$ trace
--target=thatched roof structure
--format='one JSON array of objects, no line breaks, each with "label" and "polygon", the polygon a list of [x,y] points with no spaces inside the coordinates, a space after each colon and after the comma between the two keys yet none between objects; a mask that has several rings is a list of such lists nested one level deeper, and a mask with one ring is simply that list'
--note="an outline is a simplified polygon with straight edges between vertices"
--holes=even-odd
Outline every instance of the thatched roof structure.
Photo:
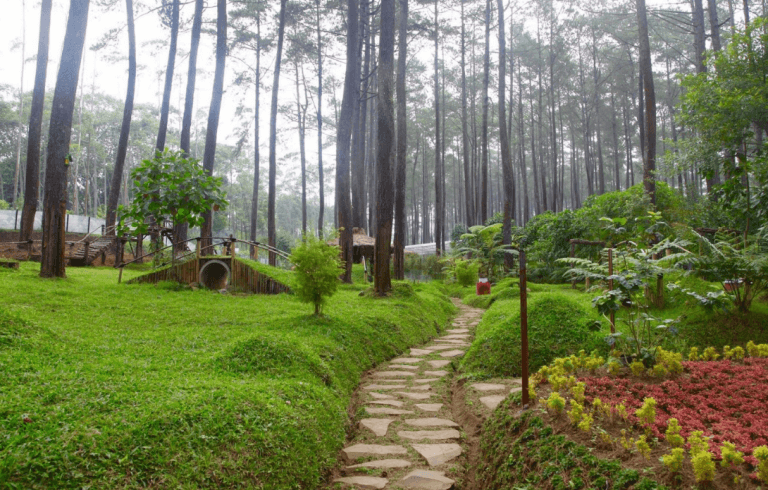
[{"label": "thatched roof structure", "polygon": [[[356,227],[353,230],[353,263],[359,263],[362,261],[362,257],[365,256],[369,261],[373,260],[375,244],[375,238],[366,235],[363,229]],[[339,239],[336,238],[327,242],[330,245],[339,246]]]}]

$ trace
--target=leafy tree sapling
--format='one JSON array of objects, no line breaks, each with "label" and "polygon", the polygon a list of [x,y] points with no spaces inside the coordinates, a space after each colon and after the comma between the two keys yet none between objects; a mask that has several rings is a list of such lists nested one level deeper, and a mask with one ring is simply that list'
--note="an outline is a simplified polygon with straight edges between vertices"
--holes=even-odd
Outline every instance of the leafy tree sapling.
[{"label": "leafy tree sapling", "polygon": [[340,282],[339,277],[344,271],[338,247],[330,245],[309,233],[304,235],[300,244],[294,248],[289,259],[295,265],[296,275],[296,285],[293,290],[300,301],[314,304],[314,315],[319,316],[327,299],[335,293]]},{"label": "leafy tree sapling", "polygon": [[146,234],[153,223],[160,224],[169,219],[174,225],[185,223],[191,227],[203,224],[203,213],[209,210],[224,210],[227,206],[226,195],[222,189],[222,179],[207,175],[199,161],[193,158],[185,158],[182,151],[170,151],[166,149],[155,158],[145,160],[131,172],[134,197],[129,207],[120,206],[118,211],[119,221],[119,233]]}]

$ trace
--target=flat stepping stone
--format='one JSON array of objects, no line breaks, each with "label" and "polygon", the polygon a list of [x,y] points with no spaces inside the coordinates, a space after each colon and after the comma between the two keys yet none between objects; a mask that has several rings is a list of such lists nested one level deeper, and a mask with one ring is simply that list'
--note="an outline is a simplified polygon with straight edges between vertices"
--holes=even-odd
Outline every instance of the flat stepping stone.
[{"label": "flat stepping stone", "polygon": [[384,394],[372,392],[368,393],[375,399],[393,399],[394,397],[390,394]]},{"label": "flat stepping stone", "polygon": [[522,387],[513,387],[510,391],[509,393],[512,394],[524,391]]},{"label": "flat stepping stone", "polygon": [[454,429],[444,429],[446,430],[428,431],[398,431],[397,435],[402,438],[406,439],[419,441],[420,440],[437,440],[456,439],[460,438],[460,432]]},{"label": "flat stepping stone", "polygon": [[480,400],[485,406],[494,411],[496,408],[506,397],[505,395],[491,395],[489,396],[481,397]]},{"label": "flat stepping stone", "polygon": [[403,402],[392,399],[387,399],[383,400],[379,400],[369,401],[368,403],[372,404],[381,405],[387,405],[397,407],[401,407],[403,406]]},{"label": "flat stepping stone", "polygon": [[431,351],[423,349],[411,349],[410,352],[411,355],[415,356],[428,355],[432,353]]},{"label": "flat stepping stone", "polygon": [[389,424],[394,421],[393,419],[381,418],[369,418],[360,420],[360,425],[370,430],[377,436],[382,437],[386,435],[388,428]]},{"label": "flat stepping stone", "polygon": [[415,412],[408,410],[404,410],[394,409],[383,407],[365,407],[366,412],[370,414],[395,415],[413,414]]},{"label": "flat stepping stone", "polygon": [[412,446],[427,462],[431,466],[437,466],[447,462],[457,457],[463,453],[460,445],[454,443],[449,444],[412,444]]},{"label": "flat stepping stone", "polygon": [[447,345],[457,346],[464,346],[468,345],[466,341],[461,340],[445,339],[435,339],[434,342]]},{"label": "flat stepping stone", "polygon": [[455,349],[456,345],[438,345],[434,346],[429,346],[424,349],[427,349],[432,353],[436,351],[452,349]]},{"label": "flat stepping stone", "polygon": [[346,467],[347,469],[366,468],[391,469],[389,468],[402,468],[410,466],[412,463],[408,461],[400,459],[385,459],[381,460],[376,460]]},{"label": "flat stepping stone", "polygon": [[410,376],[414,376],[414,373],[405,371],[381,371],[373,373],[373,376],[380,377],[389,377]]},{"label": "flat stepping stone", "polygon": [[436,368],[440,368],[450,364],[452,362],[448,360],[432,360],[426,362],[432,367]]},{"label": "flat stepping stone", "polygon": [[454,481],[444,476],[443,472],[424,470],[415,470],[404,477],[398,484],[404,488],[423,490],[449,490],[453,487]]},{"label": "flat stepping stone", "polygon": [[429,399],[432,395],[433,394],[425,393],[419,393],[401,392],[397,392],[397,394],[401,395],[407,398],[409,398],[415,400],[424,400]]},{"label": "flat stepping stone", "polygon": [[435,376],[440,377],[444,376],[448,374],[448,372],[443,370],[439,370],[435,371],[425,371],[423,374],[426,376]]},{"label": "flat stepping stone", "polygon": [[385,385],[371,384],[373,385],[368,385],[363,388],[366,390],[378,390],[397,389],[401,389],[406,388],[406,385]]},{"label": "flat stepping stone", "polygon": [[438,412],[441,408],[443,405],[442,403],[439,403],[435,404],[415,404],[416,407],[426,412]]},{"label": "flat stepping stone", "polygon": [[439,378],[427,378],[423,379],[417,379],[413,381],[416,383],[427,383],[435,381],[439,381]]},{"label": "flat stepping stone", "polygon": [[465,351],[461,350],[450,350],[452,351],[442,352],[441,351],[440,356],[445,357],[451,358],[455,357],[462,356],[464,355]]},{"label": "flat stepping stone", "polygon": [[354,461],[359,458],[375,457],[389,455],[403,455],[407,454],[407,450],[405,447],[398,445],[386,445],[364,444],[356,444],[341,450],[348,462]]},{"label": "flat stepping stone", "polygon": [[419,358],[410,358],[406,357],[404,358],[400,358],[394,359],[390,362],[395,363],[400,363],[405,364],[418,363],[423,361],[423,359]]},{"label": "flat stepping stone", "polygon": [[429,391],[431,390],[431,386],[427,384],[424,384],[416,386],[412,386],[408,389],[414,390],[423,391]]},{"label": "flat stepping stone", "polygon": [[504,390],[508,387],[502,384],[482,383],[475,383],[470,386],[476,390],[485,392],[486,391],[499,391]]},{"label": "flat stepping stone", "polygon": [[428,418],[406,419],[405,422],[408,425],[418,427],[458,427],[458,424],[450,420],[431,417],[433,418]]},{"label": "flat stepping stone", "polygon": [[351,477],[345,477],[334,479],[334,483],[342,483],[351,484],[363,489],[384,489],[388,482],[388,479],[379,477],[365,476],[355,476]]},{"label": "flat stepping stone", "polygon": [[419,366],[405,365],[391,364],[387,367],[393,369],[415,370],[419,369]]},{"label": "flat stepping stone", "polygon": [[465,328],[459,328],[457,329],[452,329],[446,330],[447,333],[454,334],[468,334],[469,332],[469,330]]},{"label": "flat stepping stone", "polygon": [[471,336],[468,333],[464,334],[453,334],[441,337],[441,340],[455,340],[466,339],[470,337]]}]

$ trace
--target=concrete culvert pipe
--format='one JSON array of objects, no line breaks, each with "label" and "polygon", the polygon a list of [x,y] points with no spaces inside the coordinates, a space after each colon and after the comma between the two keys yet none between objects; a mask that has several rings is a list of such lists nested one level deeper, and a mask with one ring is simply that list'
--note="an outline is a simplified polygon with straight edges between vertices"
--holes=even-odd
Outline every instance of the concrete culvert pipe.
[{"label": "concrete culvert pipe", "polygon": [[202,266],[199,273],[199,283],[208,289],[217,290],[225,289],[229,281],[230,273],[230,269],[224,262],[217,260],[211,260]]}]

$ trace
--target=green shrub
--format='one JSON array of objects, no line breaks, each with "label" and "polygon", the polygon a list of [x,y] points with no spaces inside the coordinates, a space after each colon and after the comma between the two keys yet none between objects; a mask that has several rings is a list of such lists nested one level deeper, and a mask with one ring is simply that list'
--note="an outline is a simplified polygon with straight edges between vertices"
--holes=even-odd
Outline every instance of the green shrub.
[{"label": "green shrub", "polygon": [[296,279],[295,292],[300,301],[314,304],[314,315],[320,315],[322,306],[326,303],[326,298],[332,296],[338,288],[342,264],[340,259],[338,247],[329,245],[325,242],[320,240],[311,234],[306,234],[299,246],[293,249],[290,259],[296,268]]},{"label": "green shrub", "polygon": [[473,261],[461,260],[460,259],[456,261],[455,268],[455,272],[457,281],[460,286],[465,287],[474,285],[478,279],[479,264]]},{"label": "green shrub", "polygon": [[[529,367],[530,372],[534,372],[544,365],[550,363],[554,358],[567,356],[581,350],[606,349],[600,336],[590,330],[596,319],[595,315],[583,305],[561,293],[551,292],[533,295],[529,298],[528,311]],[[463,360],[463,367],[465,371],[491,377],[519,376],[521,372],[521,351],[519,299],[495,301],[478,327],[476,339]]]}]

